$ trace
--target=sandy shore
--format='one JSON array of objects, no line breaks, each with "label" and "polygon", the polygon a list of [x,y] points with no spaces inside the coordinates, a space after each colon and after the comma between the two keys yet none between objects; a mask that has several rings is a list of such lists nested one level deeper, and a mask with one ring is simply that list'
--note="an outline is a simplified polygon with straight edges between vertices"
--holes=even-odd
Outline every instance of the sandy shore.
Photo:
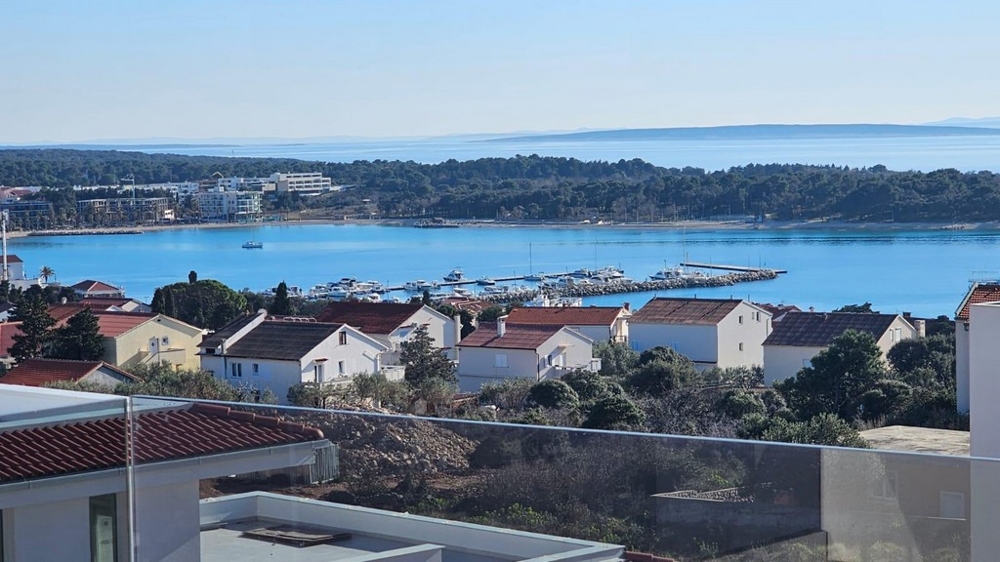
[{"label": "sandy shore", "polygon": [[[952,224],[923,222],[917,223],[892,222],[868,223],[814,220],[810,221],[770,221],[758,224],[750,224],[740,221],[704,221],[700,220],[646,223],[614,223],[610,222],[592,223],[548,221],[469,221],[457,221],[464,228],[541,228],[564,229],[632,229],[641,228],[686,231],[747,230],[819,230],[848,231],[981,231],[1000,230],[1000,222],[966,223],[956,223]],[[112,234],[116,231],[135,230],[146,232],[180,229],[208,229],[245,228],[252,225],[229,223],[207,223],[203,224],[179,224],[116,228],[118,229],[98,228],[70,229],[46,231],[58,236],[60,232],[71,232],[75,234]],[[416,220],[406,219],[344,220],[322,219],[301,219],[276,222],[261,223],[265,225],[368,225],[412,227]],[[29,235],[28,231],[14,231],[7,234],[10,239]]]}]

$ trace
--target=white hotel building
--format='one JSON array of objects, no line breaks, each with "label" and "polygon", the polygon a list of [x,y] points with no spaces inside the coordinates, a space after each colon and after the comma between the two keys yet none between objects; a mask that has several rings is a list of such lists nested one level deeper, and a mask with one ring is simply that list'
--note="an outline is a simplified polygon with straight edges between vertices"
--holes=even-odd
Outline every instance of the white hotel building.
[{"label": "white hotel building", "polygon": [[276,193],[289,192],[296,192],[302,194],[317,194],[327,192],[332,190],[332,180],[317,172],[310,172],[308,173],[275,173],[270,176],[269,181],[274,186],[273,188]]}]

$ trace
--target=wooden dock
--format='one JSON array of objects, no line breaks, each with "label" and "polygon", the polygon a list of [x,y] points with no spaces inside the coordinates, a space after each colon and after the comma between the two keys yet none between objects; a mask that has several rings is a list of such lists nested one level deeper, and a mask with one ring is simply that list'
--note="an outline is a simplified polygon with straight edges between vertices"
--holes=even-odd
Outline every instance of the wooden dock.
[{"label": "wooden dock", "polygon": [[684,262],[679,265],[683,267],[689,267],[703,269],[711,269],[746,273],[750,273],[760,271],[771,271],[778,274],[787,274],[787,270],[775,269],[763,267],[748,267],[732,265],[718,264],[711,264],[695,262]]}]

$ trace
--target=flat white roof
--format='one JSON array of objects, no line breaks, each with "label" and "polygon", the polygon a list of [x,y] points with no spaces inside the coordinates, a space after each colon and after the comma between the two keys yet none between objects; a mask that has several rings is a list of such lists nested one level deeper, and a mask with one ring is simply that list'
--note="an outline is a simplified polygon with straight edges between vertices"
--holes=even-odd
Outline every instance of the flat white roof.
[{"label": "flat white roof", "polygon": [[112,410],[125,415],[126,397],[105,394],[82,392],[18,385],[3,384],[0,376],[0,425],[18,421],[47,419],[64,416],[70,417],[74,416],[78,417],[93,413]]}]

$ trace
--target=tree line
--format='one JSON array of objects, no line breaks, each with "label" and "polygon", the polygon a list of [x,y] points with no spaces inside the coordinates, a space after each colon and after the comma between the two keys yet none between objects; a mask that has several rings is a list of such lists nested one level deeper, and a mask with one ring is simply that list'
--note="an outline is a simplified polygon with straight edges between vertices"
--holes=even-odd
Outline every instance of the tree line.
[{"label": "tree line", "polygon": [[698,168],[663,168],[638,159],[609,162],[533,155],[426,164],[398,161],[315,162],[275,158],[236,158],[57,149],[11,149],[0,151],[0,185],[48,187],[36,197],[53,202],[58,217],[68,221],[71,186],[117,185],[124,176],[133,176],[137,184],[200,180],[214,175],[260,177],[276,172],[321,172],[345,189],[305,200],[278,201],[277,208],[309,207],[338,214],[371,213],[385,218],[429,216],[523,220],[576,220],[596,218],[618,221],[656,221],[733,216],[787,220],[834,219],[852,221],[947,222],[1000,220],[1000,175],[985,171],[964,173],[949,168],[931,172],[891,171],[882,166],[863,168],[785,164],[752,164],[713,172]]}]

